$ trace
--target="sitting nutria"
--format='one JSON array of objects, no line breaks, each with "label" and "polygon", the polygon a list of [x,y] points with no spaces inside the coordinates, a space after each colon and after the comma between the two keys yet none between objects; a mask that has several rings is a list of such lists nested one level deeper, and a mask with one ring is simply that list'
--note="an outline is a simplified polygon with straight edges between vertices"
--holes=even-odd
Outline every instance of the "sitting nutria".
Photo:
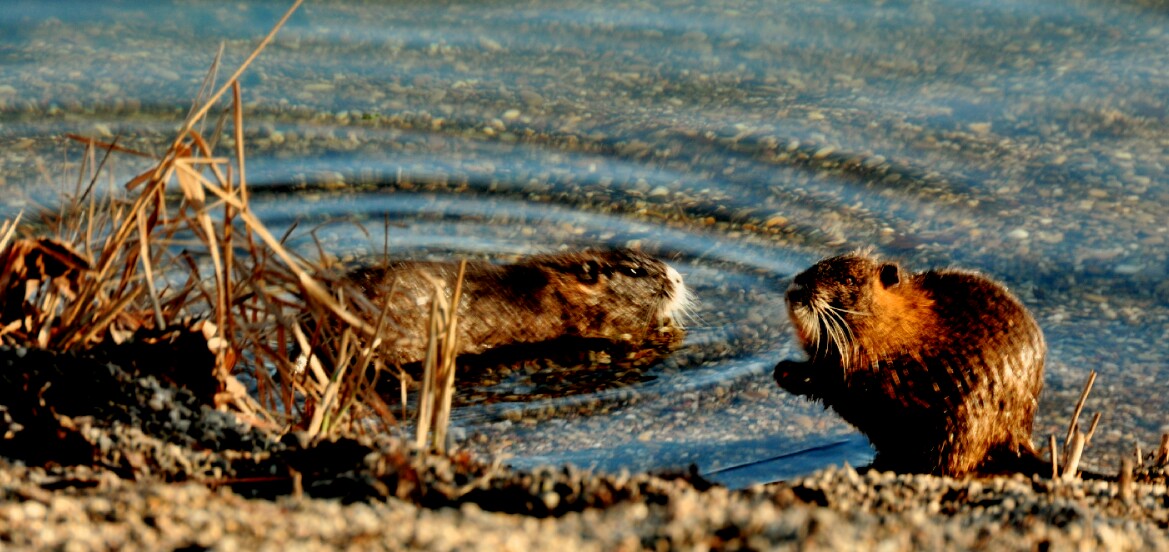
[{"label": "sitting nutria", "polygon": [[872,468],[953,476],[1008,470],[1036,471],[1043,465],[1031,442],[1033,419],[1042,383],[1046,348],[1042,332],[1028,311],[1005,287],[979,274],[958,270],[933,270],[908,274],[897,265],[860,252],[825,259],[795,277],[786,294],[789,313],[800,342],[811,359],[803,362],[784,360],[775,367],[774,376],[779,386],[793,393],[822,401],[869,438],[877,452]]},{"label": "sitting nutria", "polygon": [[[505,266],[477,260],[466,265],[458,311],[457,354],[481,354],[498,347],[553,342],[567,338],[608,341],[636,348],[676,347],[684,333],[679,318],[689,307],[691,297],[678,272],[667,264],[639,251],[625,249],[606,251],[592,250],[535,255]],[[450,298],[459,270],[459,262],[402,261],[351,270],[345,278],[357,284],[377,309],[387,309],[389,322],[383,335],[388,338],[382,349],[387,363],[403,365],[422,361],[426,354],[428,317],[436,281],[443,287],[443,292]]]}]

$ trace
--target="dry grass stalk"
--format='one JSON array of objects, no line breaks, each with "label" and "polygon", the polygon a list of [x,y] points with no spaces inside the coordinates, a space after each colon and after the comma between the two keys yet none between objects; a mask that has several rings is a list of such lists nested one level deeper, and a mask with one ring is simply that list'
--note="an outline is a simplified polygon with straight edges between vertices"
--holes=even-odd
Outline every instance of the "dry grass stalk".
[{"label": "dry grass stalk", "polygon": [[1082,455],[1085,446],[1086,438],[1084,433],[1077,431],[1072,440],[1071,445],[1067,452],[1069,457],[1065,465],[1064,471],[1061,478],[1066,481],[1070,481],[1075,479],[1078,473],[1078,468]]},{"label": "dry grass stalk", "polygon": [[1118,498],[1126,504],[1132,503],[1134,496],[1134,469],[1133,460],[1124,457],[1121,461],[1120,470],[1118,476]]},{"label": "dry grass stalk", "polygon": [[431,310],[429,322],[428,350],[424,363],[424,370],[417,414],[416,445],[423,450],[430,448],[444,454],[454,388],[455,360],[457,348],[457,310],[461,297],[462,284],[466,265],[465,261],[460,264],[452,297],[448,301],[445,295],[443,282],[434,280],[435,293],[431,303]]},{"label": "dry grass stalk", "polygon": [[443,340],[444,351],[441,357],[442,370],[439,374],[441,386],[440,402],[437,420],[435,426],[435,440],[438,444],[438,451],[443,453],[446,440],[446,433],[449,426],[454,388],[454,383],[456,367],[456,352],[458,348],[457,338],[458,308],[461,298],[463,280],[467,261],[461,261],[447,320],[446,330]]}]

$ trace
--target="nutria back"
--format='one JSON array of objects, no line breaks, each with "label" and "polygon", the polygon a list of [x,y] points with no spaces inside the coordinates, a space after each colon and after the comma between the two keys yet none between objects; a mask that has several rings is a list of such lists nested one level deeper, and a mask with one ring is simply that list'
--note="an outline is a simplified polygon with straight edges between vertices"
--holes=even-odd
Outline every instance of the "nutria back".
[{"label": "nutria back", "polygon": [[[546,342],[566,338],[600,339],[634,345],[665,340],[675,344],[681,340],[682,326],[679,317],[691,301],[679,273],[667,264],[639,251],[623,249],[602,251],[590,250],[530,256],[512,264],[499,265],[483,261],[467,262],[458,312],[458,354],[479,354],[498,347]],[[459,269],[459,263],[406,261],[359,268],[347,274],[379,309],[386,308],[392,322],[384,334],[391,339],[384,349],[392,355],[388,362],[403,364],[417,362],[425,358],[427,318],[437,282],[446,296],[451,297]]]},{"label": "nutria back", "polygon": [[906,272],[896,264],[858,253],[825,259],[795,277],[786,295],[789,312],[799,339],[810,359],[804,362],[786,361],[777,364],[774,375],[780,386],[794,393],[821,400],[869,437],[877,452],[873,468],[959,476],[974,472],[1032,469],[1040,464],[1031,440],[1034,415],[1042,385],[1046,348],[1041,329],[1026,309],[1005,287],[981,275],[963,270],[933,270],[917,273]]}]

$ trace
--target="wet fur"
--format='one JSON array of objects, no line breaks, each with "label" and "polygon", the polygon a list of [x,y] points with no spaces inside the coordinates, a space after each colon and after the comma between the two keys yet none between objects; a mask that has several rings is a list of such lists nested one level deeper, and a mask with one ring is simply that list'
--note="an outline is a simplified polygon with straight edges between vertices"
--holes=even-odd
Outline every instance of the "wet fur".
[{"label": "wet fur", "polygon": [[1042,383],[1046,347],[1041,330],[1022,304],[1003,286],[976,273],[958,270],[934,270],[917,273],[904,272],[899,266],[859,252],[823,260],[796,277],[787,293],[789,313],[809,361],[780,361],[774,373],[778,385],[794,393],[822,401],[868,436],[878,453],[873,468],[957,476],[974,472],[1033,471],[1043,466],[1031,442],[1033,420]]},{"label": "wet fur", "polygon": [[[459,309],[458,354],[480,354],[501,346],[545,342],[566,337],[604,340],[635,345],[662,339],[681,340],[681,322],[675,319],[686,310],[690,298],[679,276],[663,262],[634,250],[616,250],[558,253],[528,257],[514,264],[500,265],[480,261],[467,263]],[[449,297],[458,273],[458,263],[409,261],[361,268],[348,273],[377,308],[388,307],[394,324],[384,333],[393,340],[384,350],[391,351],[390,363],[407,364],[422,360],[426,344],[426,319],[436,279]]]}]

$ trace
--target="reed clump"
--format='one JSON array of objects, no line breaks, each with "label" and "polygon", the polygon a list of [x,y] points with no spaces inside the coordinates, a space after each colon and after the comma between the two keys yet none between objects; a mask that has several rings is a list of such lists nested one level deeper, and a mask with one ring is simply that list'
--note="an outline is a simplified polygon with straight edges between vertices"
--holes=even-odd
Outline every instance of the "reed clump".
[{"label": "reed clump", "polygon": [[[104,190],[99,178],[118,155],[148,155],[108,143],[84,139],[86,154],[76,188],[59,209],[4,222],[0,228],[0,301],[0,343],[85,355],[102,355],[121,347],[170,346],[178,339],[196,339],[214,361],[208,364],[168,366],[168,379],[182,385],[211,374],[213,382],[205,395],[214,407],[233,411],[255,424],[279,432],[296,427],[312,439],[385,430],[399,421],[373,388],[382,373],[395,373],[380,363],[378,334],[391,319],[372,305],[342,274],[329,276],[320,265],[289,250],[249,208],[241,90],[237,79],[299,6],[298,0],[241,66],[217,88],[213,86],[216,61],[190,113],[171,143],[149,168],[118,189]],[[435,430],[434,445],[442,446],[453,386],[454,299],[435,300],[432,353],[425,366],[430,377],[418,402],[426,421],[419,424],[419,443],[426,441],[421,432]],[[255,376],[255,389],[246,389],[234,375],[243,372]],[[288,352],[295,349],[306,352],[299,366]],[[232,138],[230,148],[217,145],[224,136]]]}]

